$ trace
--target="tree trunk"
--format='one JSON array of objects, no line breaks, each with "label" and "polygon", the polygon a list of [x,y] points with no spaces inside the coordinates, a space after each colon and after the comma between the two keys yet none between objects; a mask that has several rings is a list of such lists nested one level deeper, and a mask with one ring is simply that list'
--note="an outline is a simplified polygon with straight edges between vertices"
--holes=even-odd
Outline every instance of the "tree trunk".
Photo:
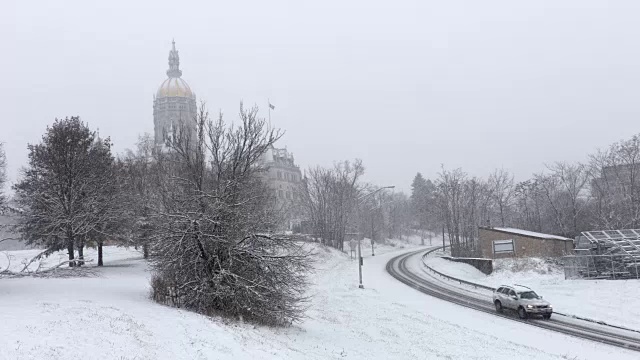
[{"label": "tree trunk", "polygon": [[98,243],[98,266],[103,266],[103,243],[104,242],[100,241]]},{"label": "tree trunk", "polygon": [[73,267],[75,266],[74,257],[74,250],[73,241],[68,241],[67,244],[68,253],[69,261],[69,267]]},{"label": "tree trunk", "polygon": [[79,243],[78,248],[78,252],[79,254],[78,259],[77,266],[81,266],[84,265],[84,257],[83,252],[84,244],[84,240],[80,240]]},{"label": "tree trunk", "polygon": [[144,243],[146,244],[143,244],[143,258],[146,259],[149,257],[149,248],[148,244]]}]

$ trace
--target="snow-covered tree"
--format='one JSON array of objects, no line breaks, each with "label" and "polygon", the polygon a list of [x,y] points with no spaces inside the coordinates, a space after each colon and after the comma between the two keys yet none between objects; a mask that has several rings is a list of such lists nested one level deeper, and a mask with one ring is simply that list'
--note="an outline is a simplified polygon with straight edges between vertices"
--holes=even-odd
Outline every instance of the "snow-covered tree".
[{"label": "snow-covered tree", "polygon": [[358,181],[365,172],[361,160],[357,159],[353,162],[345,161],[336,163],[333,168],[316,167],[308,169],[305,179],[303,180],[302,197],[306,214],[310,221],[312,232],[320,238],[324,244],[343,250],[343,242],[349,226],[354,231],[358,226],[358,221],[355,217],[358,204],[357,200],[364,186]]},{"label": "snow-covered tree", "polygon": [[594,199],[595,207],[593,211],[594,217],[593,224],[602,229],[630,228],[640,228],[640,134],[634,136],[630,139],[614,143],[608,148],[591,155],[590,168],[591,180],[591,194]]},{"label": "snow-covered tree", "polygon": [[14,187],[18,204],[23,210],[19,220],[18,229],[24,239],[30,244],[46,247],[51,252],[67,248],[70,266],[75,266],[74,249],[77,245],[81,250],[91,231],[99,231],[99,225],[107,222],[113,213],[106,208],[113,206],[113,202],[105,201],[103,193],[112,177],[110,168],[112,160],[109,139],[97,141],[94,133],[77,116],[61,120],[56,119],[53,125],[48,128],[40,143],[28,145],[29,161],[22,178]]},{"label": "snow-covered tree", "polygon": [[408,197],[402,192],[396,192],[398,193],[386,194],[381,194],[381,207],[385,216],[384,222],[386,233],[389,238],[400,238],[410,230],[412,218],[411,203]]},{"label": "snow-covered tree", "polygon": [[215,122],[209,120],[206,110],[201,106],[196,119],[197,124],[195,138],[180,125],[168,140],[166,152],[157,152],[158,172],[159,205],[152,215],[150,262],[155,273],[152,280],[153,298],[157,301],[190,309],[205,314],[222,313],[252,321],[276,325],[287,324],[303,317],[303,303],[307,272],[311,265],[309,255],[300,243],[288,238],[268,235],[267,230],[273,226],[271,195],[261,178],[262,169],[259,161],[264,152],[279,138],[279,133],[268,128],[265,121],[257,117],[257,107],[246,111],[241,105],[239,126],[228,126],[220,119]]},{"label": "snow-covered tree", "polygon": [[122,243],[130,243],[124,232],[125,225],[130,219],[126,212],[125,203],[126,194],[122,191],[125,185],[121,175],[123,166],[121,162],[116,162],[111,153],[111,145],[110,140],[97,138],[90,150],[90,156],[91,170],[88,175],[90,176],[88,197],[88,210],[91,215],[91,227],[88,233],[80,238],[76,243],[80,259],[83,260],[83,250],[85,243],[98,248],[97,266],[103,266],[103,245],[106,239]]},{"label": "snow-covered tree", "polygon": [[129,238],[133,241],[136,246],[142,247],[144,259],[148,258],[153,223],[151,219],[152,209],[157,206],[158,197],[157,180],[158,165],[154,158],[154,143],[153,138],[148,134],[139,137],[136,152],[128,151],[122,159],[121,175],[125,184],[124,189],[125,195],[123,201],[130,221],[127,222],[127,231]]},{"label": "snow-covered tree", "polygon": [[411,209],[414,219],[417,223],[418,228],[425,230],[433,230],[440,225],[439,216],[435,200],[436,192],[436,185],[429,179],[425,179],[421,173],[417,173],[411,185],[411,198],[410,196]]},{"label": "snow-covered tree", "polygon": [[4,187],[7,179],[6,174],[6,170],[7,164],[6,155],[4,149],[4,144],[0,141],[0,211],[5,204],[6,200],[4,193]]},{"label": "snow-covered tree", "polygon": [[510,213],[514,191],[514,178],[509,172],[503,169],[496,169],[489,177],[488,183],[496,206],[498,211],[500,223],[501,226],[506,226],[510,221],[508,216]]}]

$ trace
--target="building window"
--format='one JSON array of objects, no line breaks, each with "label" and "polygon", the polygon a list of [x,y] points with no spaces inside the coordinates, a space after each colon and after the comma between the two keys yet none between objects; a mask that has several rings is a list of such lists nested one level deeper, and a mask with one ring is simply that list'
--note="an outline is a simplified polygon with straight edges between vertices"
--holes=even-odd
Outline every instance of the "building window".
[{"label": "building window", "polygon": [[282,172],[280,171],[277,172],[277,177],[278,179],[282,179]]},{"label": "building window", "polygon": [[287,199],[291,199],[291,194],[288,190],[286,193],[286,197]]},{"label": "building window", "polygon": [[284,199],[284,195],[283,190],[278,190],[278,197],[282,199],[283,197]]},{"label": "building window", "polygon": [[514,252],[514,241],[512,240],[495,240],[497,241],[493,241],[493,253],[495,254],[512,253]]}]

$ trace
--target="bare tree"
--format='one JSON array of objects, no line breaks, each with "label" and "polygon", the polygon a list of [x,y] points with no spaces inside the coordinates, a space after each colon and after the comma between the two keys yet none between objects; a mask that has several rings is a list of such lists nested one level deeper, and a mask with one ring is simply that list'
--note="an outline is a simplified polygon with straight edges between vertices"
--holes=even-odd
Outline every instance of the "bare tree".
[{"label": "bare tree", "polygon": [[124,191],[125,183],[122,176],[123,170],[122,162],[116,161],[111,154],[111,144],[109,139],[98,139],[93,144],[90,155],[92,170],[90,174],[89,191],[92,200],[88,204],[88,211],[91,216],[92,227],[77,243],[80,261],[84,258],[83,249],[85,244],[97,247],[98,253],[97,266],[103,266],[103,247],[105,240],[109,239],[121,243],[130,243],[125,234],[126,224],[131,218],[127,212],[126,201],[127,197]]},{"label": "bare tree", "polygon": [[551,172],[546,175],[540,174],[535,176],[536,181],[546,200],[546,204],[549,208],[549,214],[552,215],[553,222],[556,226],[548,231],[560,234],[564,236],[576,236],[580,233],[582,226],[581,221],[584,217],[588,203],[587,187],[589,179],[588,173],[585,166],[581,164],[571,164],[558,162],[546,167]]},{"label": "bare tree", "polygon": [[514,181],[513,176],[507,171],[503,169],[498,169],[491,174],[488,181],[492,191],[493,198],[498,209],[501,226],[506,226],[508,216],[514,192]]},{"label": "bare tree", "polygon": [[452,255],[457,256],[461,255],[461,245],[464,241],[463,227],[465,226],[463,216],[463,194],[465,183],[467,179],[467,174],[460,169],[456,169],[452,171],[447,170],[443,167],[439,177],[436,183],[438,189],[437,198],[437,202],[450,240]]},{"label": "bare tree", "polygon": [[0,141],[0,209],[2,209],[6,202],[6,199],[4,193],[4,189],[6,182],[7,178],[6,173],[7,162],[6,155],[4,149],[4,144]]},{"label": "bare tree", "polygon": [[128,236],[136,246],[142,246],[144,259],[148,258],[153,223],[151,219],[152,213],[152,209],[157,208],[157,201],[158,201],[156,181],[158,168],[157,164],[154,160],[154,156],[155,146],[153,138],[148,134],[139,137],[136,152],[128,151],[122,159],[122,174],[126,196],[123,200],[130,216],[131,221],[127,222],[128,228]]},{"label": "bare tree", "polygon": [[357,226],[351,217],[356,209],[358,195],[362,189],[359,179],[364,173],[364,168],[360,160],[356,160],[352,163],[348,161],[336,163],[333,168],[328,169],[320,167],[312,168],[307,171],[307,175],[303,182],[302,194],[303,204],[311,224],[313,233],[321,238],[323,243],[334,247],[343,251],[343,243],[345,235],[349,226],[355,229]]},{"label": "bare tree", "polygon": [[546,208],[546,205],[542,189],[539,183],[536,179],[530,179],[516,184],[514,191],[514,197],[516,210],[514,215],[516,223],[520,228],[539,232],[543,232],[543,213]]},{"label": "bare tree", "polygon": [[[437,181],[436,201],[439,217],[429,216],[442,222],[449,234],[453,252],[463,252],[476,236],[477,227],[489,223],[498,223],[502,226],[513,224],[524,229],[573,237],[586,230],[595,229],[613,229],[636,228],[640,226],[640,133],[629,139],[614,143],[606,149],[591,155],[589,164],[558,162],[548,166],[544,173],[535,174],[532,178],[514,185],[513,176],[503,169],[495,170],[486,181],[469,177],[460,169],[449,171],[443,168]],[[427,181],[417,175],[413,182],[412,201],[414,214],[424,213],[424,209],[417,209],[415,203],[427,203],[421,199],[419,191]]]},{"label": "bare tree", "polygon": [[239,126],[227,126],[220,117],[216,122],[210,121],[202,104],[197,116],[195,134],[183,124],[168,140],[168,151],[156,153],[159,168],[157,181],[159,205],[152,215],[150,261],[155,273],[152,280],[153,296],[155,300],[190,309],[205,314],[221,313],[269,324],[279,325],[298,320],[303,316],[304,292],[306,288],[306,275],[311,266],[310,255],[300,243],[288,238],[269,236],[266,230],[274,225],[271,210],[271,193],[261,179],[260,157],[280,136],[279,132],[268,128],[264,120],[257,117],[257,108],[246,110],[241,105]]},{"label": "bare tree", "polygon": [[637,228],[640,224],[640,135],[635,135],[631,139],[618,142],[611,145],[608,149],[599,151],[591,156],[590,167],[590,173],[593,179],[591,183],[591,193],[595,200],[594,221],[597,227],[606,229],[619,228]]}]

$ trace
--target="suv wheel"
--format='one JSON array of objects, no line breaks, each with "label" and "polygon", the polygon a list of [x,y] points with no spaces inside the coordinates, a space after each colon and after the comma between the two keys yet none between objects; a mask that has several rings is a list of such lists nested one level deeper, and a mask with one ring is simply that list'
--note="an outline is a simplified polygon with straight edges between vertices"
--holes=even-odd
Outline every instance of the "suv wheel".
[{"label": "suv wheel", "polygon": [[551,315],[552,314],[545,314],[544,316],[543,314],[543,319],[548,320],[550,319]]},{"label": "suv wheel", "polygon": [[496,312],[501,313],[503,313],[503,308],[501,302],[498,300],[496,300],[495,303]]},{"label": "suv wheel", "polygon": [[524,308],[523,307],[519,307],[518,310],[518,314],[520,319],[527,319],[528,315]]}]

